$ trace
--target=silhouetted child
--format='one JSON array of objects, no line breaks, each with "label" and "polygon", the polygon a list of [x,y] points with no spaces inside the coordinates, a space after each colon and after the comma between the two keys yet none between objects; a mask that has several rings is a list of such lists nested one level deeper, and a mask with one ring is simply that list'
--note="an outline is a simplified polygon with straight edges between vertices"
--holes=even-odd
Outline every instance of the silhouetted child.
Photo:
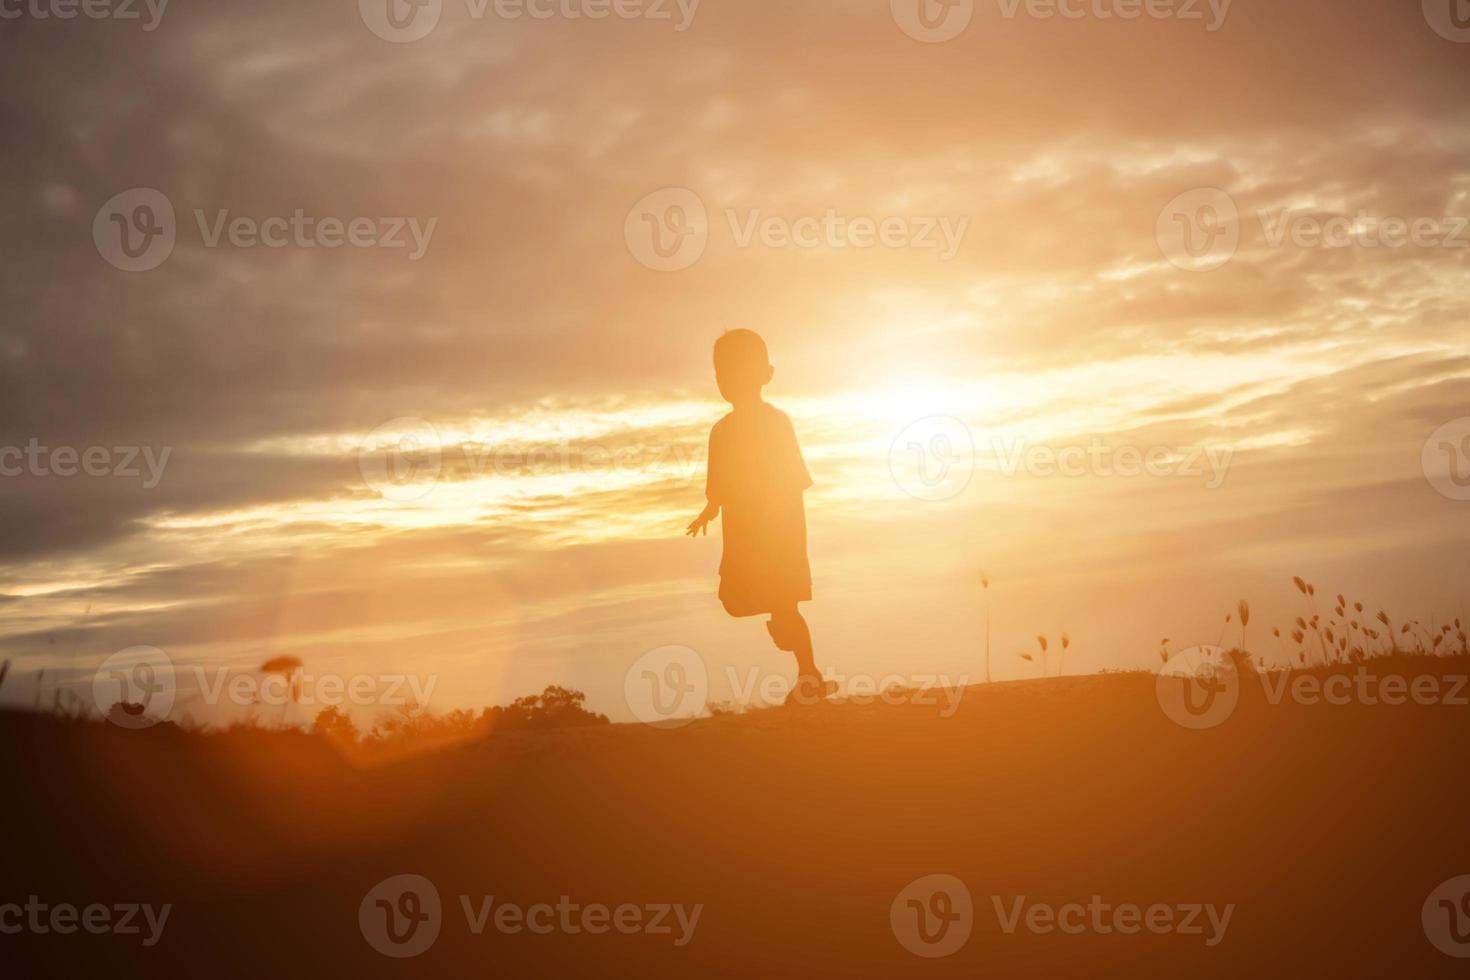
[{"label": "silhouetted child", "polygon": [[718,389],[734,409],[715,424],[710,435],[705,508],[687,527],[689,537],[706,531],[709,522],[722,513],[723,547],[718,595],[726,611],[734,617],[770,615],[767,628],[778,649],[796,654],[799,676],[787,702],[811,703],[834,691],[835,685],[824,683],[814,663],[810,631],[796,604],[812,598],[803,493],[812,484],[789,417],[763,400],[760,391],[774,376],[765,343],[755,332],[741,329],[726,332],[714,344],[714,366]]}]

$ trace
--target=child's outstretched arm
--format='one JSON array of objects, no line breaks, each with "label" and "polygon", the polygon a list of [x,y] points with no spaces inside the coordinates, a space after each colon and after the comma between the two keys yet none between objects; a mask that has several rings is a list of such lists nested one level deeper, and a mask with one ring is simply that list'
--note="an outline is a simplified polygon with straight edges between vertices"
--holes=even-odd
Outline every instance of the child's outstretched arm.
[{"label": "child's outstretched arm", "polygon": [[709,443],[705,493],[707,505],[686,529],[686,535],[692,537],[698,536],[702,532],[707,536],[707,526],[721,512],[721,502],[725,496],[723,475],[726,467],[723,461],[724,454],[721,450],[722,441],[717,437],[721,426],[717,424],[711,432]]},{"label": "child's outstretched arm", "polygon": [[720,513],[720,505],[712,500],[686,528],[686,535],[691,537],[698,536],[702,530],[707,537],[707,525]]}]

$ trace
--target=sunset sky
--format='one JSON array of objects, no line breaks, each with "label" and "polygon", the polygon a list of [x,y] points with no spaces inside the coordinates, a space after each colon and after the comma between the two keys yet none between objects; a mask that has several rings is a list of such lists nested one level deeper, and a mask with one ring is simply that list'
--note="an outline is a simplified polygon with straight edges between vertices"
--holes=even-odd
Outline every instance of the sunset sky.
[{"label": "sunset sky", "polygon": [[[501,703],[556,682],[587,691],[590,707],[624,720],[623,673],[645,650],[688,645],[710,664],[713,698],[730,699],[726,669],[795,673],[756,621],[728,619],[715,597],[720,539],[681,536],[703,504],[704,441],[725,407],[714,387],[709,348],[725,328],[762,333],[777,369],[767,397],[792,417],[816,485],[808,492],[817,662],[837,675],[982,677],[987,574],[997,680],[1038,675],[1017,653],[1069,632],[1066,673],[1157,666],[1159,642],[1213,643],[1238,598],[1254,605],[1250,648],[1279,659],[1270,630],[1304,611],[1292,575],[1402,616],[1442,622],[1466,611],[1470,501],[1424,458],[1470,434],[1470,42],[1444,36],[1418,2],[1235,0],[1215,31],[1204,18],[1038,17],[986,0],[956,37],[928,43],[905,34],[887,0],[707,0],[664,18],[477,17],[455,0],[422,40],[385,41],[351,0],[277,0],[238,6],[172,0],[153,31],[134,21],[0,21],[5,307],[0,319],[0,446],[168,448],[160,478],[22,473],[0,477],[0,655],[14,662],[0,702],[31,703],[37,669],[90,684],[89,670],[118,649],[154,645],[177,662],[247,669],[289,653],[315,673],[436,676],[433,710]],[[313,218],[434,221],[421,258],[406,248],[210,245],[219,212],[258,221],[299,211]],[[93,239],[99,207],[131,188],[156,188],[177,213],[173,254],[148,272],[115,269]],[[672,190],[707,213],[704,251],[682,269],[651,269],[638,204]],[[1238,208],[1237,250],[1192,261],[1170,243],[1179,199],[1210,241],[1202,199]],[[376,453],[414,435],[425,482],[384,488]],[[844,223],[813,245],[778,244],[780,228],[831,214]],[[1035,461],[1064,447],[1083,450],[1084,474],[1058,474]],[[1113,473],[1119,448],[1157,460],[1152,475]],[[1414,242],[1385,244],[1383,219],[1421,224]],[[854,219],[910,236],[861,246]],[[1310,229],[1337,217],[1345,242],[1316,244]],[[957,468],[937,492],[922,480],[946,462]]]}]

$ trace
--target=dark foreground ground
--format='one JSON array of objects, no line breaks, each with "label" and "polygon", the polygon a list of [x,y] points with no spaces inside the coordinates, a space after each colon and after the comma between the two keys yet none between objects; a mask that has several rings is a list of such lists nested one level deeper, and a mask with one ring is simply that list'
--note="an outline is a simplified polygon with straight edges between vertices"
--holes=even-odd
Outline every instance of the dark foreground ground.
[{"label": "dark foreground ground", "polygon": [[[672,732],[627,725],[533,736],[496,736],[419,758],[363,768],[318,739],[296,734],[195,735],[0,714],[0,776],[5,796],[0,902],[173,906],[155,946],[140,934],[0,934],[5,976],[532,976],[1401,977],[1465,976],[1470,964],[1433,946],[1420,913],[1440,883],[1470,872],[1469,712],[1460,704],[1267,704],[1257,679],[1247,677],[1236,713],[1218,727],[1194,732],[1171,722],[1158,705],[1152,675],[1113,675],[972,687],[950,719],[933,706],[840,704],[709,719]],[[471,929],[460,896],[475,910],[491,895],[495,905],[703,905],[685,945],[672,912],[669,933],[602,934]],[[1200,934],[1002,929],[994,903],[1008,913],[1022,895],[1024,905],[1170,905],[1177,923],[1192,905],[1235,906],[1219,941],[1202,913]],[[427,896],[406,901],[388,877],[423,875],[439,895],[438,937],[417,957],[394,960],[378,952],[389,913],[430,915]],[[915,956],[899,941],[889,912],[899,898],[898,927],[913,932],[919,915],[973,913],[969,940],[943,959]],[[1463,658],[1377,660],[1372,672],[1450,678],[1470,672]],[[908,903],[899,895],[913,880],[938,873],[959,879],[971,893]],[[955,940],[934,917],[910,944],[931,953]],[[1453,895],[1436,928],[1470,931],[1470,908]]]}]

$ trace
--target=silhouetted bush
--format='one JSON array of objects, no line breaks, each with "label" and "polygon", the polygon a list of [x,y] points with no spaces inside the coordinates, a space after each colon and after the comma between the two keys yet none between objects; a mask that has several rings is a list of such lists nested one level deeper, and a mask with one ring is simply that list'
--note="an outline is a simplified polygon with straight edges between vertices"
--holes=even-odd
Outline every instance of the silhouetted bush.
[{"label": "silhouetted bush", "polygon": [[586,698],[584,693],[553,685],[548,687],[539,695],[518,698],[508,706],[498,706],[485,709],[480,718],[493,730],[529,730],[604,725],[610,720],[604,715],[588,711],[584,706]]},{"label": "silhouetted bush", "polygon": [[458,709],[438,716],[415,704],[402,705],[391,713],[378,719],[366,734],[361,734],[350,716],[336,707],[329,707],[318,713],[313,723],[313,733],[343,746],[359,747],[366,750],[407,747],[414,744],[461,740],[499,732],[532,731],[610,724],[607,716],[586,710],[584,693],[553,685],[538,695],[519,698],[509,705],[485,708],[479,714],[467,709]]}]

